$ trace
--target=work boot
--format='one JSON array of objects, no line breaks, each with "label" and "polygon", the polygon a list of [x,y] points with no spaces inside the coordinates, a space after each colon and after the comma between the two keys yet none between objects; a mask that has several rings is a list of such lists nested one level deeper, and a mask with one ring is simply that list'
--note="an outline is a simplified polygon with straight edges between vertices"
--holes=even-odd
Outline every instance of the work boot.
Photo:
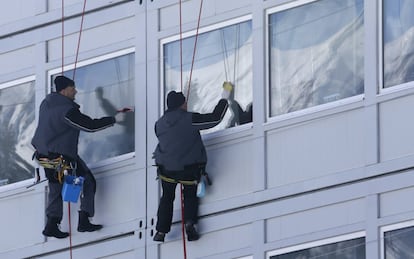
[{"label": "work boot", "polygon": [[50,218],[48,217],[46,225],[43,231],[42,232],[43,235],[49,237],[54,237],[60,239],[65,238],[69,236],[69,233],[65,232],[61,232],[58,226],[58,225],[60,222],[61,221],[57,218]]},{"label": "work boot", "polygon": [[164,242],[165,237],[165,233],[161,232],[156,232],[156,233],[153,238],[154,241],[160,242]]},{"label": "work boot", "polygon": [[195,241],[199,239],[199,235],[194,226],[194,224],[190,223],[186,223],[185,228],[187,236],[188,241]]},{"label": "work boot", "polygon": [[78,229],[77,227],[78,232],[91,232],[102,229],[103,226],[98,224],[94,224],[90,223],[89,219],[89,215],[87,212],[83,211],[79,211],[79,216]]}]

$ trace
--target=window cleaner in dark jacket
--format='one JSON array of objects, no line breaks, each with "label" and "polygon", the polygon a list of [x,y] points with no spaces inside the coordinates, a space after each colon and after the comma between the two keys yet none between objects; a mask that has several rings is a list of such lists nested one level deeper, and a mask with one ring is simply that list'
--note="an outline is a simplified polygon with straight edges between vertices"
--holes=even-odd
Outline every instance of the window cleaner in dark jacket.
[{"label": "window cleaner in dark jacket", "polygon": [[[78,155],[78,143],[80,130],[90,132],[98,131],[114,125],[116,121],[115,117],[111,116],[105,117],[98,119],[93,119],[86,115],[81,113],[79,109],[80,107],[74,100],[77,92],[74,81],[64,76],[57,76],[54,80],[56,91],[49,94],[42,102],[40,106],[38,125],[31,143],[36,149],[37,156],[52,159],[62,156],[67,161],[76,165],[76,175],[84,177],[83,190],[79,214],[78,232],[91,232],[101,229],[103,225],[97,225],[90,223],[89,218],[94,216],[94,198],[96,190],[96,180],[84,161]],[[61,232],[58,227],[62,219],[63,213],[63,204],[61,192],[63,186],[58,180],[58,172],[54,169],[45,168],[45,173],[48,180],[49,191],[48,196],[48,204],[46,208],[47,223],[42,233],[46,236],[60,238],[64,238],[70,235],[66,232]]]},{"label": "window cleaner in dark jacket", "polygon": [[[206,151],[200,135],[200,130],[212,128],[221,122],[228,108],[228,98],[232,89],[231,83],[225,82],[222,96],[212,113],[202,114],[187,111],[187,104],[184,95],[180,92],[170,91],[167,96],[167,104],[168,108],[165,113],[155,124],[155,133],[159,141],[154,153],[155,162],[158,166],[159,174],[161,174],[162,196],[158,207],[156,228],[157,232],[154,237],[154,241],[164,242],[165,234],[170,231],[172,221],[173,207],[177,182],[182,181],[194,182],[194,184],[184,184],[183,197],[184,195],[184,215],[185,227],[188,241],[194,241],[199,239],[199,235],[194,226],[197,222],[198,218],[198,211],[197,182],[200,178],[200,173],[201,167],[205,165],[207,161]],[[174,181],[166,180],[164,179],[173,179]]]}]

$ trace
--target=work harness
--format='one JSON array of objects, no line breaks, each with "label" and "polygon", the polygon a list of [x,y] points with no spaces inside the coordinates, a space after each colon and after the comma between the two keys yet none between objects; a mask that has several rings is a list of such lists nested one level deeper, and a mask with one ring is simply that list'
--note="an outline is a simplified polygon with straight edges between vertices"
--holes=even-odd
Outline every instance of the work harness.
[{"label": "work harness", "polygon": [[[32,159],[36,159],[37,163],[44,168],[48,169],[52,169],[56,171],[56,178],[61,185],[63,183],[64,175],[68,173],[68,170],[72,170],[71,171],[73,175],[76,170],[77,166],[77,163],[72,161],[72,162],[67,159],[62,155],[58,155],[57,157],[53,158],[49,158],[48,156],[42,155],[35,151],[32,157]],[[36,177],[40,178],[40,175]]]},{"label": "work harness", "polygon": [[204,164],[200,164],[198,168],[199,170],[199,174],[196,178],[198,179],[194,180],[185,180],[177,179],[169,177],[162,173],[166,170],[165,169],[162,165],[154,165],[157,166],[157,179],[161,179],[163,181],[170,183],[179,183],[185,185],[196,185],[200,182],[202,177],[204,177],[208,185],[212,185],[212,183],[205,169],[205,165]]}]

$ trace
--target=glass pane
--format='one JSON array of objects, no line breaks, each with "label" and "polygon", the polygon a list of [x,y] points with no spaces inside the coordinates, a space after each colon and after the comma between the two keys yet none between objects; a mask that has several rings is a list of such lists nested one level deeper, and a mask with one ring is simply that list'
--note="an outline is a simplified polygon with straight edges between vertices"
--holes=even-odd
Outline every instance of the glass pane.
[{"label": "glass pane", "polygon": [[414,258],[414,227],[410,227],[408,228],[400,229],[387,232],[384,233],[385,259],[407,259]]},{"label": "glass pane", "polygon": [[383,3],[383,19],[384,29],[383,27],[384,65],[384,88],[412,81],[414,80],[414,17],[413,13],[414,7],[414,0],[384,0]]},{"label": "glass pane", "polygon": [[0,89],[0,185],[9,183],[13,183],[31,178],[33,177],[34,168],[30,160],[34,151],[31,143],[31,139],[34,133],[35,127],[35,96],[34,81],[10,87]]},{"label": "glass pane", "polygon": [[363,58],[364,47],[363,42],[363,0],[322,0],[269,15],[270,45],[270,117],[299,110],[357,95],[362,94],[364,89]]},{"label": "glass pane", "polygon": [[340,259],[365,259],[365,238],[356,238],[358,239],[349,240],[310,248],[298,251],[291,252],[286,254],[271,256],[270,259],[308,259],[312,258],[325,259],[333,259],[331,258]]},{"label": "glass pane", "polygon": [[[231,108],[226,114],[224,119],[219,125],[214,128],[204,132],[216,131],[241,124],[247,123],[252,121],[252,28],[251,21],[247,21],[242,23],[229,26],[208,32],[200,34],[197,41],[196,52],[192,74],[189,97],[187,97],[188,105],[188,111],[203,113],[207,113],[212,112],[219,99],[221,98],[222,88],[223,81],[231,81],[234,85],[233,97],[230,97],[231,101]],[[180,40],[167,43],[163,46],[164,50],[164,86],[165,100],[168,92],[172,90],[181,91],[187,96],[188,84],[193,56],[195,36],[193,36],[182,40],[183,79],[184,83],[183,90],[181,90]]]},{"label": "glass pane", "polygon": [[[82,67],[77,68],[75,74],[75,82],[78,93],[75,101],[81,106],[80,111],[92,118],[96,118],[115,115],[117,110],[126,107],[134,107],[134,53],[126,55],[114,58]],[[126,113],[125,122],[121,124],[117,123],[112,127],[93,133],[81,132],[79,143],[79,155],[88,163],[95,162],[114,157],[134,151],[134,144],[135,140],[134,136],[135,128],[134,113],[130,112]],[[69,70],[64,73],[69,78],[73,78],[73,70]]]}]

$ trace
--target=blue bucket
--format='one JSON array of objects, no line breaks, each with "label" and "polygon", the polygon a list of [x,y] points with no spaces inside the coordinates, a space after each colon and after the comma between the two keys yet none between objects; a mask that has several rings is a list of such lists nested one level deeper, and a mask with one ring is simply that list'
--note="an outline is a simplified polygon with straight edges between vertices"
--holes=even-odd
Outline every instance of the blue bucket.
[{"label": "blue bucket", "polygon": [[82,177],[78,177],[70,175],[66,175],[68,176],[65,176],[64,182],[62,190],[62,197],[63,201],[77,203],[80,194],[82,189],[84,178]]}]

